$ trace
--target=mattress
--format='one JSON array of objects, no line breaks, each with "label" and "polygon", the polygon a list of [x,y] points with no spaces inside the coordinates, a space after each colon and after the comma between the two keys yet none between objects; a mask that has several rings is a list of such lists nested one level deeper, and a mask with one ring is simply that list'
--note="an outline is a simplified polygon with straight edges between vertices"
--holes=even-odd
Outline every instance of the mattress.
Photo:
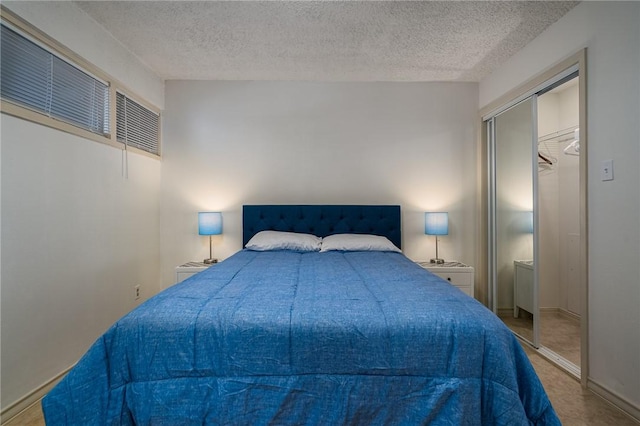
[{"label": "mattress", "polygon": [[560,424],[542,386],[517,340],[495,315],[456,288],[395,252],[259,252],[244,250],[226,260],[156,295],[114,324],[42,402],[47,424],[169,425],[216,424],[408,424],[505,425]]}]

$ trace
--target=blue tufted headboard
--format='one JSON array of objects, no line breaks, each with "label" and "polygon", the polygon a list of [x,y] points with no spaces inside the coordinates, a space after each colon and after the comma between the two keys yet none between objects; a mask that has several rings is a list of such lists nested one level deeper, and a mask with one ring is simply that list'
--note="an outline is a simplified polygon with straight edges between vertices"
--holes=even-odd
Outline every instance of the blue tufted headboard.
[{"label": "blue tufted headboard", "polygon": [[341,233],[354,233],[379,235],[387,237],[392,243],[401,249],[401,221],[400,206],[396,205],[243,205],[243,248],[253,235],[260,231],[271,230],[291,232],[310,233],[321,237]]}]

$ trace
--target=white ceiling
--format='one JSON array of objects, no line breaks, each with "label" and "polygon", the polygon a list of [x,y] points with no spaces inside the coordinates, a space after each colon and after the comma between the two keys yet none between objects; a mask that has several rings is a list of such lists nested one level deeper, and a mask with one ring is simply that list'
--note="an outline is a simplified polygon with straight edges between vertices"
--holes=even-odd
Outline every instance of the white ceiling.
[{"label": "white ceiling", "polygon": [[509,58],[578,3],[574,1],[254,1],[80,1],[75,3],[159,75],[165,79],[359,81],[478,81]]}]

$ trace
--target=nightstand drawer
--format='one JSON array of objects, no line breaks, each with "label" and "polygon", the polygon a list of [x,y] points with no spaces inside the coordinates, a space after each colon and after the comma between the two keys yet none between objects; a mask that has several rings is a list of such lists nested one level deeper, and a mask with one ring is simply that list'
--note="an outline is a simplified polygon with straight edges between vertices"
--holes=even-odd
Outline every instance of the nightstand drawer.
[{"label": "nightstand drawer", "polygon": [[201,271],[195,272],[185,272],[177,271],[176,274],[176,283],[179,283],[192,276]]},{"label": "nightstand drawer", "polygon": [[469,296],[474,297],[474,268],[459,262],[453,261],[440,264],[436,264],[428,262],[416,262],[421,266],[436,275],[446,280],[461,290]]},{"label": "nightstand drawer", "polygon": [[468,286],[472,285],[472,280],[473,276],[471,274],[462,272],[440,272],[433,270],[430,271],[456,286]]},{"label": "nightstand drawer", "polygon": [[175,268],[176,274],[176,284],[179,283],[197,273],[203,271],[213,265],[209,264],[205,264],[201,262],[189,262]]}]

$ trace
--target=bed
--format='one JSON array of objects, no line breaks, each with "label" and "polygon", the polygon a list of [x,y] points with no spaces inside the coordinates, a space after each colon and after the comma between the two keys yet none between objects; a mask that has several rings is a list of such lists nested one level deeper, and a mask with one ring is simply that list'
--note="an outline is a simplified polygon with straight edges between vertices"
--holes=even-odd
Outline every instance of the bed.
[{"label": "bed", "polygon": [[[158,294],[119,320],[99,338],[66,377],[41,402],[47,424],[163,425],[228,424],[246,425],[287,424],[346,424],[381,425],[409,424],[464,425],[484,424],[499,425],[560,424],[540,382],[519,343],[495,315],[456,288],[412,262],[401,253],[400,206],[269,206],[243,207],[243,246],[251,247]],[[267,234],[301,237],[320,237],[320,251],[298,246],[255,246],[254,241]]]}]

